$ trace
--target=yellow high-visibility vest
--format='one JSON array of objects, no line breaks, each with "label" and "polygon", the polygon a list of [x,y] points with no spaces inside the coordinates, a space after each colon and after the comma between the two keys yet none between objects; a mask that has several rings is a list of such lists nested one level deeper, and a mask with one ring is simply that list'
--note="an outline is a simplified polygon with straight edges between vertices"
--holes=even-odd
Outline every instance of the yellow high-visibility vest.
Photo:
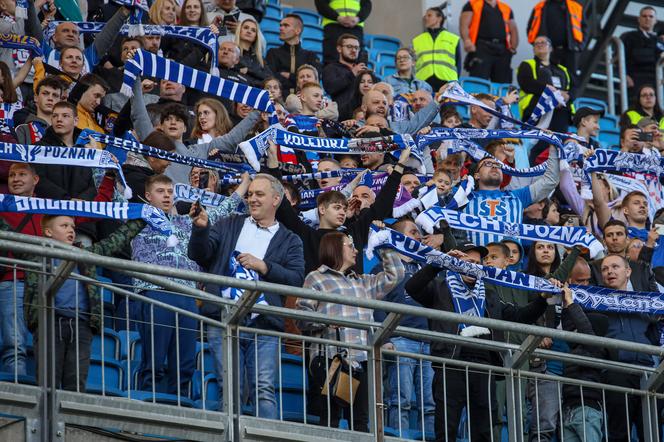
[{"label": "yellow high-visibility vest", "polygon": [[[329,5],[333,9],[341,16],[357,16],[360,11],[360,0],[332,0]],[[336,21],[323,17],[322,20],[322,27],[326,26],[332,23],[336,23]],[[365,22],[359,22],[357,26],[363,27]]]},{"label": "yellow high-visibility vest", "polygon": [[[521,89],[518,105],[521,115],[523,116],[525,111],[528,107],[530,103],[534,96],[534,94],[527,94]],[[537,62],[535,59],[530,59],[523,61],[531,67],[534,79],[537,80],[537,68],[536,70]],[[567,68],[561,65],[555,65],[564,72],[567,82],[567,89],[568,91],[571,84],[571,79]],[[569,106],[572,113],[574,113],[573,105],[569,102]]]},{"label": "yellow high-visibility vest", "polygon": [[429,32],[424,32],[413,39],[413,49],[416,53],[417,59],[415,68],[416,70],[415,76],[424,81],[434,76],[438,79],[446,81],[453,81],[458,79],[456,60],[456,53],[460,37],[445,30],[442,30],[434,40]]}]

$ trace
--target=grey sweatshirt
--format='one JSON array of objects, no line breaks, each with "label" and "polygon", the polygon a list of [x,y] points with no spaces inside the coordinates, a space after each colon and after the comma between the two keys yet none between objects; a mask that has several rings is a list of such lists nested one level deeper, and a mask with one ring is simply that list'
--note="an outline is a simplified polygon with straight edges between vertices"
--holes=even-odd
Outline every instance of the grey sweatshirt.
[{"label": "grey sweatshirt", "polygon": [[[242,142],[259,120],[261,114],[257,111],[253,111],[227,134],[215,138],[208,143],[202,143],[190,145],[185,145],[182,141],[174,140],[177,154],[203,159],[207,159],[211,150],[216,149],[224,153],[236,153],[237,145]],[[148,136],[155,129],[151,122],[146,109],[141,86],[141,78],[137,77],[133,89],[133,96],[131,100],[131,116],[135,130],[141,140]],[[165,174],[171,178],[175,183],[189,183],[189,174],[192,167],[183,164],[171,163],[167,169]]]}]

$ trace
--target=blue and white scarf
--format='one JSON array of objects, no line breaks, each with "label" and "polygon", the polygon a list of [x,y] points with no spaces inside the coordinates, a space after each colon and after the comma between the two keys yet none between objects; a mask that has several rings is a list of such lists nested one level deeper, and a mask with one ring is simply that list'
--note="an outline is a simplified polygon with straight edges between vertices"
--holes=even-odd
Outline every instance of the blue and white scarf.
[{"label": "blue and white scarf", "polygon": [[560,104],[566,105],[565,99],[559,91],[554,91],[546,87],[545,87],[540,97],[527,122],[530,125],[535,125],[540,128],[544,129],[548,128],[555,110]]},{"label": "blue and white scarf", "polygon": [[[562,293],[561,289],[551,284],[548,280],[530,275],[471,263],[460,260],[423,244],[396,231],[389,229],[379,230],[372,225],[367,248],[367,256],[372,260],[375,250],[382,248],[391,248],[417,262],[429,264],[475,278],[476,280],[485,279],[498,285],[524,290],[557,294]],[[664,314],[664,294],[652,292],[639,292],[623,291],[600,287],[571,285],[575,302],[581,305],[584,309],[600,311],[608,311],[633,314],[650,314],[659,315]]]},{"label": "blue and white scarf", "polygon": [[208,207],[218,207],[227,198],[220,194],[208,191],[204,189],[197,188],[181,183],[176,183],[174,186],[174,201],[194,202],[199,201],[201,205]]},{"label": "blue and white scarf", "polygon": [[[33,58],[43,56],[43,53],[40,42],[36,38],[25,35],[7,34],[0,34],[0,48],[10,49],[25,50],[29,51],[29,52]],[[18,12],[18,6],[17,8],[17,14]]]},{"label": "blue and white scarf", "polygon": [[167,245],[171,247],[177,245],[177,240],[172,232],[172,225],[162,210],[148,204],[109,202],[104,202],[73,200],[58,200],[0,194],[0,212],[27,213],[70,216],[75,217],[87,217],[119,220],[142,219],[156,230],[168,236]]},{"label": "blue and white scarf", "polygon": [[287,131],[279,125],[275,124],[251,139],[240,143],[238,147],[242,150],[248,162],[256,171],[260,170],[260,161],[269,147],[271,141],[275,144],[283,147],[310,152],[317,152],[331,154],[360,154],[365,153],[388,152],[408,147],[415,148],[415,144],[411,136],[407,134],[372,138],[325,138],[303,135]]},{"label": "blue and white scarf", "polygon": [[[446,209],[457,210],[465,206],[473,198],[474,180],[472,176],[467,175],[454,190],[453,196],[445,206]],[[426,189],[424,188],[420,189],[418,196],[418,198],[421,202],[422,206],[425,210],[435,206],[438,207],[439,198],[438,197],[436,186],[434,185]]]},{"label": "blue and white scarf", "polygon": [[15,127],[13,117],[16,111],[22,109],[23,107],[21,102],[16,102],[12,103],[2,103],[0,106],[0,132],[5,134],[12,135]]},{"label": "blue and white scarf", "polygon": [[[483,279],[477,280],[472,290],[469,290],[468,286],[464,283],[460,275],[456,272],[448,271],[446,274],[446,282],[451,295],[455,311],[461,315],[479,317],[484,317],[485,307],[486,302],[485,295],[485,287]],[[486,327],[474,326],[470,326],[463,323],[459,323],[459,335],[473,337],[489,334],[490,330]]]},{"label": "blue and white scarf", "polygon": [[27,0],[16,0],[16,4],[15,13],[14,15],[16,19],[20,19],[25,20],[28,18],[28,10],[29,4]]},{"label": "blue and white scarf", "polygon": [[[247,269],[241,265],[237,259],[237,256],[241,253],[236,250],[231,255],[229,261],[228,276],[233,277],[237,279],[251,281],[260,281],[260,276],[255,270]],[[239,300],[244,294],[244,290],[242,289],[230,287],[226,287],[221,290],[221,296],[228,299],[235,300]],[[267,305],[264,294],[261,293],[254,304]],[[259,315],[256,313],[251,313],[251,319],[254,319]]]},{"label": "blue and white scarf", "polygon": [[274,106],[270,99],[268,91],[221,78],[192,68],[141,49],[136,51],[134,58],[126,61],[121,92],[131,98],[133,85],[139,75],[173,81],[187,87],[218,96],[236,102],[242,103],[260,111],[269,113],[271,115],[276,114]]},{"label": "blue and white scarf", "polygon": [[391,248],[415,261],[443,268],[465,275],[474,277],[476,280],[485,279],[502,286],[555,294],[560,293],[560,289],[552,284],[548,280],[530,275],[504,270],[463,261],[431,247],[425,245],[394,230],[385,228],[381,230],[372,225],[369,237],[366,254],[369,259],[373,259],[375,249]]},{"label": "blue and white scarf", "polygon": [[[175,37],[181,40],[186,40],[202,46],[206,48],[210,55],[211,69],[210,73],[213,75],[219,75],[218,64],[218,35],[212,32],[209,28],[190,26],[158,25],[143,25],[143,35],[164,36]],[[93,34],[101,32],[106,23],[102,22],[73,22],[78,28],[80,34]],[[45,40],[50,41],[58,24],[63,22],[50,22],[44,32]],[[120,35],[125,36],[130,36],[131,25],[125,24],[120,31]],[[225,28],[219,30],[225,34]]]},{"label": "blue and white scarf", "polygon": [[597,172],[640,172],[660,176],[664,175],[664,157],[602,149],[597,149],[594,154],[584,161],[584,170],[586,173]]},{"label": "blue and white scarf", "polygon": [[649,198],[649,191],[642,181],[632,178],[620,175],[608,174],[604,174],[604,176],[612,186],[622,191],[623,195],[615,200],[616,201],[609,202],[609,207],[612,208],[622,202],[622,197],[626,194],[635,191],[641,192],[648,201],[649,219],[654,220],[656,209],[651,198]]},{"label": "blue and white scarf", "polygon": [[[344,182],[339,184],[328,188],[320,189],[302,190],[300,194],[301,201],[298,207],[301,209],[308,209],[315,208],[317,199],[320,194],[331,190],[340,191],[347,185]],[[388,178],[388,174],[382,172],[380,173],[372,174],[368,173],[365,177],[365,181],[364,185],[371,188],[377,195],[381,190]]]},{"label": "blue and white scarf", "polygon": [[75,144],[86,144],[90,138],[109,147],[117,148],[122,150],[156,158],[167,160],[175,163],[208,169],[218,170],[225,173],[237,173],[247,170],[247,165],[238,163],[223,163],[192,157],[184,156],[174,152],[170,152],[150,146],[145,145],[129,139],[122,139],[99,133],[86,129],[81,132]]},{"label": "blue and white scarf", "polygon": [[0,142],[0,160],[11,162],[46,164],[66,166],[76,166],[90,168],[112,169],[116,171],[125,189],[125,196],[127,199],[131,198],[132,193],[126,182],[121,166],[113,160],[110,152],[93,148],[66,147],[58,146],[24,145]]},{"label": "blue and white scarf", "polygon": [[591,257],[595,257],[600,253],[604,251],[604,247],[596,237],[588,233],[584,227],[572,227],[522,224],[518,223],[509,223],[483,217],[476,216],[435,206],[419,214],[415,222],[429,233],[433,233],[433,229],[442,220],[446,220],[450,227],[456,229],[499,235],[512,238],[519,238],[534,241],[545,241],[569,247],[578,246],[589,248]]},{"label": "blue and white scarf", "polygon": [[562,148],[563,144],[560,137],[550,132],[538,129],[515,130],[497,129],[453,128],[436,127],[432,129],[430,133],[423,135],[417,135],[416,140],[419,150],[432,143],[448,140],[466,140],[471,141],[477,139],[483,139],[488,140],[509,138],[528,139],[534,139],[544,141],[557,147]]},{"label": "blue and white scarf", "polygon": [[124,6],[131,10],[131,14],[129,18],[129,29],[128,36],[140,36],[144,35],[144,32],[142,23],[143,13],[149,11],[149,6],[146,0],[111,0],[116,4]]}]

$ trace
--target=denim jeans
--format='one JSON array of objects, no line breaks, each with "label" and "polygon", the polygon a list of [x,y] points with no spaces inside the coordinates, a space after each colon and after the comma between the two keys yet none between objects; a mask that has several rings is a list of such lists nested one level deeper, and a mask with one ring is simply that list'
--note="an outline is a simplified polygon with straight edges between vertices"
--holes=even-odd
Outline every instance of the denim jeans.
[{"label": "denim jeans", "polygon": [[6,371],[20,375],[26,375],[26,359],[27,355],[26,342],[29,333],[25,324],[23,311],[24,283],[19,281],[4,281],[0,283],[0,325],[1,329],[0,336],[1,340],[0,357],[0,364]]},{"label": "denim jeans", "polygon": [[[532,408],[530,420],[530,441],[545,442],[549,442],[555,437],[558,426],[560,409],[558,383],[554,381],[535,379],[530,379],[527,388],[527,395]],[[539,367],[531,366],[532,371],[550,374],[546,369],[546,362]]]},{"label": "denim jeans", "polygon": [[569,408],[565,410],[563,425],[563,437],[565,441],[572,442],[601,442],[603,434],[603,412],[597,409],[589,406],[582,407],[578,406],[573,408]]},{"label": "denim jeans", "polygon": [[[241,393],[239,397],[248,397],[248,404],[253,414],[258,417],[270,419],[278,419],[277,403],[275,393],[275,386],[277,382],[279,357],[279,342],[277,337],[243,332],[240,334],[239,351],[239,367],[240,391],[245,392],[245,375],[247,382],[246,396]],[[222,330],[215,327],[207,327],[207,334],[208,341],[215,364],[215,370],[218,382],[220,403],[218,408],[221,412],[223,393],[223,343]],[[256,413],[256,397],[258,401],[258,410]]]},{"label": "denim jeans", "polygon": [[[409,414],[412,407],[419,409],[418,422],[417,430],[421,430],[422,415],[424,418],[424,430],[428,432],[434,432],[434,414],[435,406],[432,387],[433,371],[430,361],[422,361],[421,365],[417,359],[399,357],[398,361],[392,362],[387,366],[388,386],[388,426],[398,430],[400,428],[404,437],[410,428],[409,421]],[[395,337],[390,340],[398,351],[426,355],[430,355],[430,343],[414,340],[403,337]],[[410,403],[413,396],[413,387],[416,398],[416,403]],[[399,414],[401,422],[401,427],[399,427]]]}]

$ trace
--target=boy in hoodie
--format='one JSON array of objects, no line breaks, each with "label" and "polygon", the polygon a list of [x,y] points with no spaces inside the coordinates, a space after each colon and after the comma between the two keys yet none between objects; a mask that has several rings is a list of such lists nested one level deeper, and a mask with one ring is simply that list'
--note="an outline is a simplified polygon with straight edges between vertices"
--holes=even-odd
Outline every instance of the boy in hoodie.
[{"label": "boy in hoodie", "polygon": [[29,114],[26,118],[24,124],[18,125],[15,129],[17,142],[21,144],[37,144],[43,137],[47,128],[51,123],[51,117],[55,104],[61,100],[64,89],[63,83],[56,77],[48,77],[37,83],[34,99],[36,114]]}]

